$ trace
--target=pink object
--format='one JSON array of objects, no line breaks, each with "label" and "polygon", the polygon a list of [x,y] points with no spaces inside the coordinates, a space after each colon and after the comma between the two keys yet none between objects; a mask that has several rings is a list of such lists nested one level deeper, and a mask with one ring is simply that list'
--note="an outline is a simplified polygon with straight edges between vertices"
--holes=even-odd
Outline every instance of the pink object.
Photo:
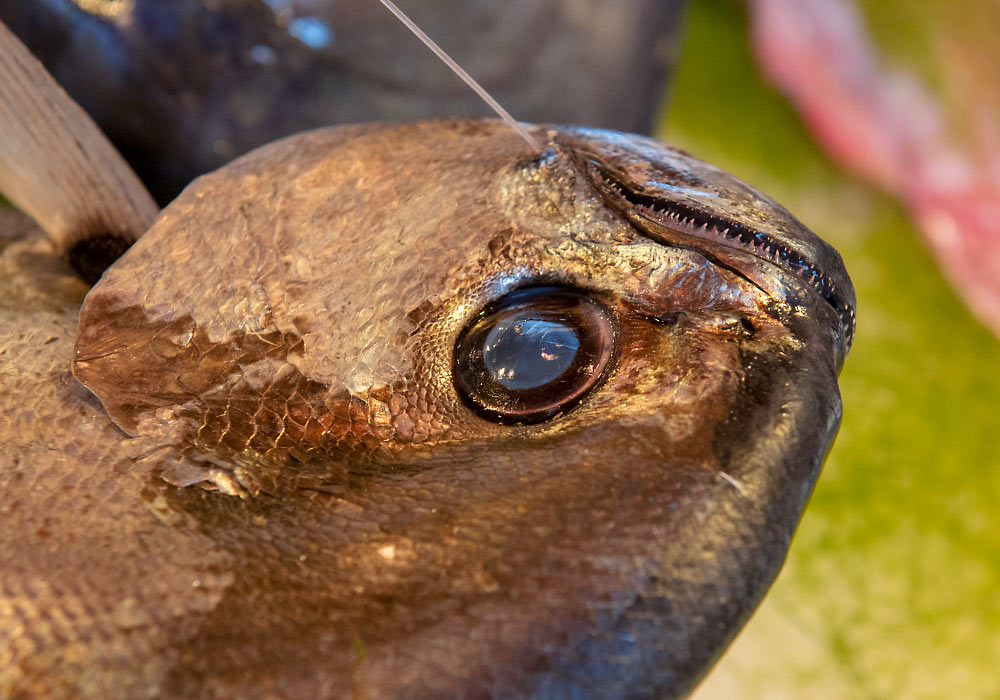
[{"label": "pink object", "polygon": [[793,102],[822,146],[843,166],[867,178],[901,199],[913,214],[945,272],[968,306],[1000,337],[1000,135],[1000,116],[985,107],[976,117],[978,131],[970,126],[974,148],[950,131],[938,101],[911,75],[885,67],[882,63],[851,0],[748,0],[753,22],[752,41],[762,70]]}]

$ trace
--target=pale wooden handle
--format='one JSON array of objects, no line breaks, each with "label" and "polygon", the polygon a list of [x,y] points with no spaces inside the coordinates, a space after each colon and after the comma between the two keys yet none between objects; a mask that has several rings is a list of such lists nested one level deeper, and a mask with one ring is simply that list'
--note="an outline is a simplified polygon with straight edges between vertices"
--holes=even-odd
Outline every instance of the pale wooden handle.
[{"label": "pale wooden handle", "polygon": [[144,233],[158,212],[158,207],[139,179],[93,121],[64,91],[6,26],[0,23],[0,192],[19,208],[31,216],[63,250],[88,236],[106,233],[133,240]]}]

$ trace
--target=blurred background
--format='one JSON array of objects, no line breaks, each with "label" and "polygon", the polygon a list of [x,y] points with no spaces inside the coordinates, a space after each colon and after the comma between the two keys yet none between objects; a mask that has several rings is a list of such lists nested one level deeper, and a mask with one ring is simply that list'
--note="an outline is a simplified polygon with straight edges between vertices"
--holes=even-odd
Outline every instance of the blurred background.
[{"label": "blurred background", "polygon": [[[752,45],[748,4],[734,0],[694,0],[688,7],[681,56],[669,104],[660,121],[658,135],[743,178],[781,202],[841,251],[858,292],[857,340],[840,377],[845,409],[842,427],[792,545],[787,564],[760,609],[694,696],[695,700],[777,698],[1000,698],[1000,394],[1000,343],[970,311],[947,282],[908,203],[835,163],[820,147],[797,109],[760,73]],[[966,62],[982,58],[984,68],[1000,71],[1000,3],[947,0],[863,0],[856,9],[883,64],[907,74],[941,104],[947,126],[963,140],[968,123],[953,78],[969,77]],[[1000,246],[994,231],[967,231],[985,248]],[[968,87],[988,93],[977,104],[1000,95],[1000,80]],[[1000,133],[996,111],[987,126]]]},{"label": "blurred background", "polygon": [[[1000,333],[1000,0],[691,0],[682,14],[682,0],[440,0],[401,3],[521,119],[648,130],[768,192],[841,251],[857,289],[859,325],[855,343],[841,376],[844,422],[778,582],[744,631],[696,693],[696,700],[776,698],[873,699],[1000,698],[1000,343],[990,329]],[[371,0],[44,0],[0,0],[0,17],[14,29],[129,157],[162,202],[170,199],[191,177],[281,134],[328,122],[484,113],[485,108]],[[451,25],[463,7],[470,19],[458,29]]]}]

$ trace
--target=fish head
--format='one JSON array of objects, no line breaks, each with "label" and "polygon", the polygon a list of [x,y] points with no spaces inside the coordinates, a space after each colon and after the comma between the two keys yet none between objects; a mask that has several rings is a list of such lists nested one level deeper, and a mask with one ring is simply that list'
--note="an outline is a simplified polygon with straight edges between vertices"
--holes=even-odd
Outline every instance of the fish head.
[{"label": "fish head", "polygon": [[[127,436],[137,475],[161,484],[171,511],[216,543],[229,578],[217,603],[180,639],[175,691],[191,693],[207,678],[228,692],[277,687],[292,696],[318,692],[372,696],[545,696],[574,692],[672,697],[686,693],[731,640],[776,575],[840,420],[837,374],[853,333],[853,291],[838,255],[776,203],[738,180],[678,150],[643,137],[574,127],[534,127],[548,147],[535,152],[498,121],[447,120],[405,125],[359,125],[312,131],[268,145],[192,183],[92,290],[82,308],[73,371]],[[182,547],[162,555],[183,562]]]}]

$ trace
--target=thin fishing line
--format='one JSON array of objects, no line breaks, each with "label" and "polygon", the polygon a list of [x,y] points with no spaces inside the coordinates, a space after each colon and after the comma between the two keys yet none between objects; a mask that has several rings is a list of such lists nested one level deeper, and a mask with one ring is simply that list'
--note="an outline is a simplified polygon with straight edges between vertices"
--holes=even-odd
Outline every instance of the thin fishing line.
[{"label": "thin fishing line", "polygon": [[498,103],[493,97],[424,32],[401,10],[390,0],[379,0],[383,5],[391,12],[418,38],[472,89],[518,134],[535,150],[541,150],[541,146],[533,136]]}]

